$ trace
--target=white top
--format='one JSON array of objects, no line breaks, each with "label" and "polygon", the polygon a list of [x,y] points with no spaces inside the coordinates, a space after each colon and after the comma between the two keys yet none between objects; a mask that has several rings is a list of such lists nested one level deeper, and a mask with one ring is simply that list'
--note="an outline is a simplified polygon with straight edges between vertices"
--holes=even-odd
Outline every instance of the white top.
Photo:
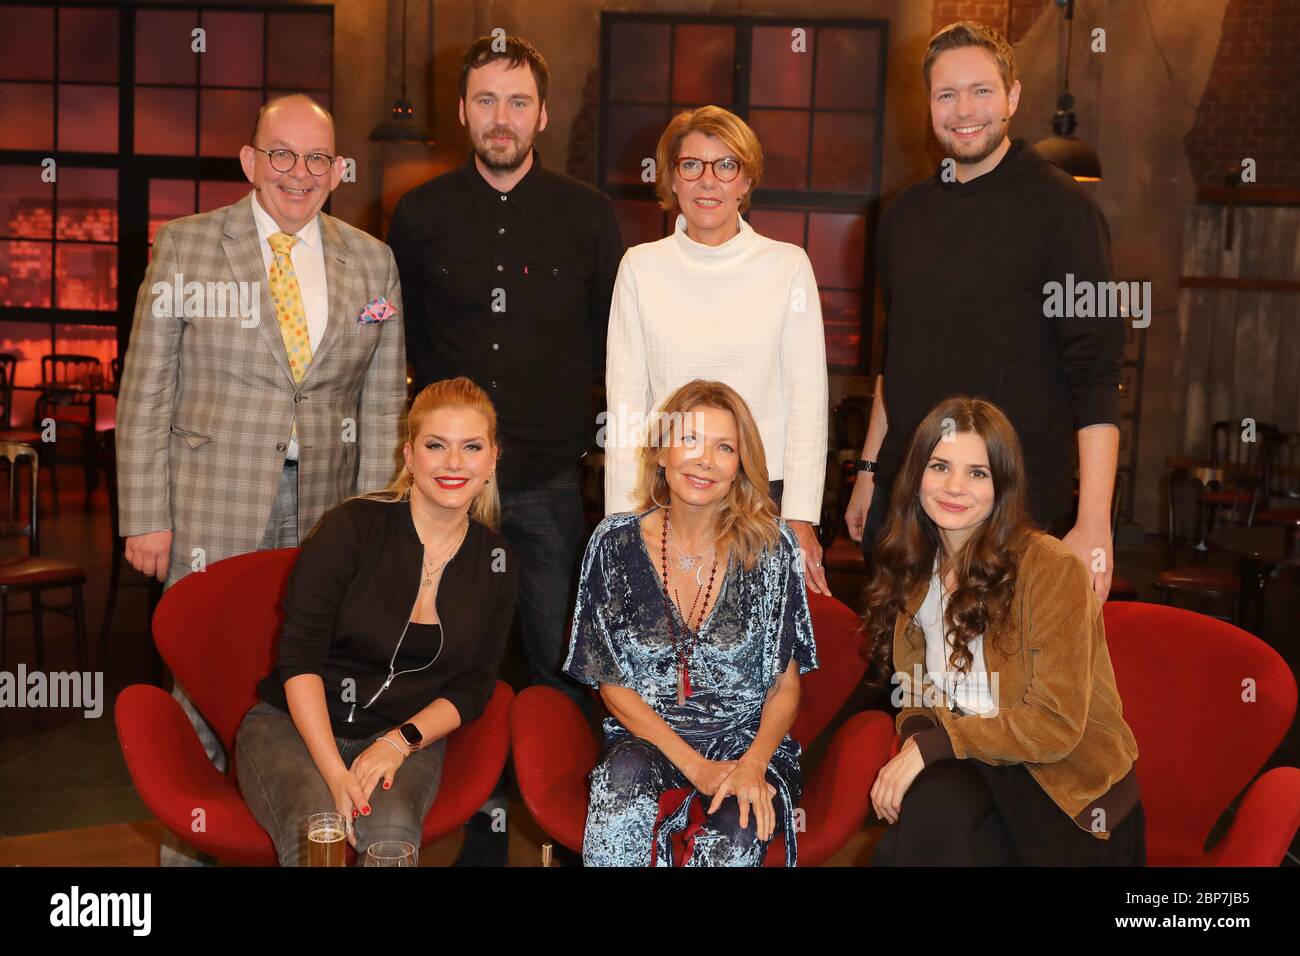
[{"label": "white top", "polygon": [[924,634],[926,678],[935,687],[942,688],[945,696],[968,714],[982,714],[996,709],[982,647],[982,634],[968,646],[973,658],[968,672],[961,672],[952,667],[950,660],[954,645],[950,635],[945,635],[943,621],[947,603],[947,594],[941,584],[936,566],[927,594],[915,617]]},{"label": "white top", "polygon": [[[308,328],[309,342],[314,354],[324,334],[328,320],[328,301],[327,284],[318,216],[314,218],[296,234],[299,240],[291,249],[290,257],[300,289]],[[265,269],[268,274],[274,255],[269,244],[269,237],[283,231],[261,204],[254,189],[252,207]],[[290,435],[287,460],[297,460],[299,452],[296,436]]]},{"label": "white top", "polygon": [[608,336],[606,384],[609,415],[605,428],[605,513],[635,510],[632,493],[637,481],[637,449],[645,438],[644,422],[676,388],[697,378],[723,381],[746,400],[760,430],[770,481],[783,480],[782,518],[819,522],[824,489],[828,436],[828,391],[824,333],[817,286],[809,259],[801,247],[760,236],[738,216],[739,234],[717,247],[697,243],[687,235],[685,217],[679,214],[673,235],[628,249],[620,264],[612,300]]}]

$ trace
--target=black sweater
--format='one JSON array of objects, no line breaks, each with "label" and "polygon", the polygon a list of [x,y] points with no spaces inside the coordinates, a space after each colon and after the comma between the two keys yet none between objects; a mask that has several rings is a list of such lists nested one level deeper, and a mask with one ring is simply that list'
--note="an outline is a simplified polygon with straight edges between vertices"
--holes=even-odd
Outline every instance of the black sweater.
[{"label": "black sweater", "polygon": [[1072,475],[1076,430],[1092,424],[1117,422],[1118,382],[1126,329],[1122,318],[1046,318],[1044,284],[1054,281],[1110,281],[1109,236],[1104,216],[1077,182],[1022,141],[1016,139],[998,167],[966,183],[942,181],[942,165],[934,177],[907,188],[883,214],[879,231],[877,266],[887,320],[884,380],[888,429],[879,456],[877,487],[888,490],[899,468],[913,429],[939,400],[957,393],[978,396],[999,404],[1016,428],[1024,449],[1030,510],[1045,528],[1068,515],[1072,506]]},{"label": "black sweater", "polygon": [[[436,599],[442,646],[430,668],[405,653],[407,640],[419,644],[424,635],[402,634],[418,597],[423,551],[407,502],[390,503],[352,498],[326,514],[304,544],[288,583],[276,667],[258,686],[260,699],[287,711],[283,682],[301,674],[317,674],[323,679],[327,707],[335,736],[358,740],[405,722],[437,698],[447,698],[459,712],[463,725],[479,717],[490,698],[505,650],[517,598],[517,571],[501,536],[472,519],[463,544],[443,570]],[[396,675],[387,689],[382,689],[396,650]]]}]

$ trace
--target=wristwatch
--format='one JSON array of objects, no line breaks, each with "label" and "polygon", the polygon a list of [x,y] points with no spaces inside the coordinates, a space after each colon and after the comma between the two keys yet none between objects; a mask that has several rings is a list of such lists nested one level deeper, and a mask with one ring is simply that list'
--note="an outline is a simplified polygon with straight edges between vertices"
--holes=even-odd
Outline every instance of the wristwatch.
[{"label": "wristwatch", "polygon": [[413,753],[419,749],[424,738],[415,723],[406,722],[397,729]]},{"label": "wristwatch", "polygon": [[857,463],[856,471],[861,472],[868,472],[872,473],[876,472],[876,462],[858,458]]}]

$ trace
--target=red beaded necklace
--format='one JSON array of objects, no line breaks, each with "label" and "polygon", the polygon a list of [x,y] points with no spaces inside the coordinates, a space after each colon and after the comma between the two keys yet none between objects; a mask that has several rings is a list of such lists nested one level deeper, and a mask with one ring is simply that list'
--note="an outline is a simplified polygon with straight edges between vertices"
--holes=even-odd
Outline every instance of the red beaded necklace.
[{"label": "red beaded necklace", "polygon": [[[665,613],[674,649],[677,655],[677,704],[683,704],[692,691],[688,667],[688,657],[698,642],[698,629],[702,625],[718,566],[716,550],[706,589],[704,585],[700,585],[690,611],[685,618],[685,634],[679,643],[669,599],[668,542],[670,523],[670,509],[664,509],[661,543],[662,569],[664,589]],[[680,609],[682,603],[675,586],[671,592]],[[700,616],[693,631],[691,624],[698,605]],[[704,597],[702,606],[700,600],[702,592]]]}]

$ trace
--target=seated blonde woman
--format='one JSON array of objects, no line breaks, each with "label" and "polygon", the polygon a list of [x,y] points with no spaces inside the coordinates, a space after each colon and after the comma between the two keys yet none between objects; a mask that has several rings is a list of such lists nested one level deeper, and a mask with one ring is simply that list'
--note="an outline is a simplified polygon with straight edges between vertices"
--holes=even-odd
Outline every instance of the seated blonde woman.
[{"label": "seated blonde woman", "polygon": [[446,736],[480,716],[492,694],[509,633],[517,596],[517,572],[495,527],[499,505],[493,477],[498,454],[495,411],[485,392],[465,377],[433,383],[416,396],[409,414],[404,469],[387,491],[346,501],[325,515],[305,542],[288,584],[276,666],[258,687],[260,702],[247,713],[236,735],[238,782],[249,809],[274,840],[282,866],[302,863],[301,823],[312,813],[335,810],[343,816],[349,840],[362,856],[373,842],[400,841],[419,847],[423,821],[440,787]]},{"label": "seated blonde woman", "polygon": [[[696,380],[677,389],[663,404],[661,422],[640,454],[639,509],[606,517],[594,532],[584,555],[566,673],[598,689],[612,716],[605,721],[606,750],[592,774],[583,853],[588,866],[672,866],[671,836],[686,828],[691,804],[699,800],[708,812],[704,827],[687,832],[686,866],[760,866],[773,835],[784,834],[787,866],[797,862],[792,810],[801,796],[800,745],[788,734],[799,704],[799,675],[817,666],[802,561],[792,531],[775,515],[759,431],[744,400],[726,384]],[[691,788],[687,801],[658,823],[660,794],[675,788]]]}]

